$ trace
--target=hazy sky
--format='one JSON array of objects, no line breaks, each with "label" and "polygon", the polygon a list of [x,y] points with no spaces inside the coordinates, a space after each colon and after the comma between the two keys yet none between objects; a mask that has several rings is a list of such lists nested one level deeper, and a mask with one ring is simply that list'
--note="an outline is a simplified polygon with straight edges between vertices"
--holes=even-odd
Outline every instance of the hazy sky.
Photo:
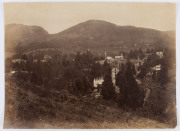
[{"label": "hazy sky", "polygon": [[9,24],[14,23],[29,25],[36,25],[41,26],[50,33],[56,33],[82,22],[93,19],[100,20],[104,20],[121,26],[125,25],[129,25],[141,27],[151,28],[164,31],[169,30],[176,30],[175,24],[176,14],[176,5],[168,3],[4,3],[5,15],[5,24]]}]

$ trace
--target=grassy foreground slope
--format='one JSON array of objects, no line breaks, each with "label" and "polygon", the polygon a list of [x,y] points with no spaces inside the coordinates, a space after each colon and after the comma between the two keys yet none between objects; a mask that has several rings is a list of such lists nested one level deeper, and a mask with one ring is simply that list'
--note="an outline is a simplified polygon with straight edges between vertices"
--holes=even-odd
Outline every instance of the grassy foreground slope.
[{"label": "grassy foreground slope", "polygon": [[69,94],[66,90],[60,91],[48,89],[44,89],[41,87],[35,87],[29,83],[17,81],[11,77],[8,81],[6,78],[6,98],[5,121],[4,128],[98,128],[96,129],[103,128],[172,128],[175,126],[170,123],[158,121],[147,115],[143,115],[143,109],[141,108],[134,110],[125,107],[123,108],[118,108],[117,104],[113,101],[107,101],[100,99],[96,99],[90,95],[83,98],[72,96],[74,95]]}]

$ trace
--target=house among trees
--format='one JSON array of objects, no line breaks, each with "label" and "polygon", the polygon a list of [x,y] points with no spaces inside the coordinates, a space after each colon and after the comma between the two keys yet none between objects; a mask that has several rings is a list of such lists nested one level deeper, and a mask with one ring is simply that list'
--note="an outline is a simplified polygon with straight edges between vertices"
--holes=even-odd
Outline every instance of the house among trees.
[{"label": "house among trees", "polygon": [[120,56],[115,56],[115,60],[123,60],[123,55],[122,52]]},{"label": "house among trees", "polygon": [[107,62],[114,61],[114,59],[112,57],[108,56],[106,58]]},{"label": "house among trees", "polygon": [[161,65],[155,65],[157,66],[153,67],[153,70],[157,71],[156,72],[161,70]]},{"label": "house among trees", "polygon": [[104,80],[103,77],[99,77],[101,78],[94,79],[93,84],[96,89],[98,86],[101,86]]},{"label": "house among trees", "polygon": [[10,71],[10,74],[15,74],[17,72],[15,71]]},{"label": "house among trees", "polygon": [[104,64],[105,60],[99,60],[101,61],[97,61],[94,63],[98,63],[102,65]]},{"label": "house among trees", "polygon": [[96,98],[101,98],[102,82],[103,84],[104,80],[103,77],[99,77],[101,78],[94,79],[93,84],[95,89],[93,90],[92,95],[93,96]]},{"label": "house among trees", "polygon": [[109,56],[107,56],[105,61],[111,65],[112,67],[114,64],[114,58],[113,58]]},{"label": "house among trees", "polygon": [[153,67],[153,72],[152,77],[153,81],[157,81],[161,83],[162,85],[168,81],[168,78],[167,71],[166,67],[159,65],[155,65],[157,66]]},{"label": "house among trees", "polygon": [[51,60],[51,56],[47,55],[44,55],[44,60],[43,58],[42,62],[49,62],[47,61]]},{"label": "house among trees", "polygon": [[16,59],[12,60],[12,63],[22,63],[22,62],[26,63],[26,60],[20,59]]},{"label": "house among trees", "polygon": [[44,60],[48,60],[51,59],[51,56],[47,55],[44,55]]},{"label": "house among trees", "polygon": [[161,52],[156,52],[156,55],[160,57],[161,59],[163,56],[163,52],[159,51]]}]

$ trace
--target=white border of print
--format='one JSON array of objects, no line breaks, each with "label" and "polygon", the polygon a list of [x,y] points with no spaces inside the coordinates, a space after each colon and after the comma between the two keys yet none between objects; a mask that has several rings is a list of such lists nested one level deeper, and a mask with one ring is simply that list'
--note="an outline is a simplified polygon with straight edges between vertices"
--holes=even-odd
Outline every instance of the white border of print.
[{"label": "white border of print", "polygon": [[[178,0],[0,0],[0,131],[3,130],[11,130],[9,129],[3,129],[4,112],[5,102],[5,84],[4,71],[5,67],[4,60],[4,12],[3,3],[8,2],[166,2],[175,3],[177,4],[176,9],[177,10],[176,15],[176,76],[177,74],[176,79],[176,89],[177,107],[177,119],[178,117],[177,123],[177,127],[174,129],[164,129],[167,130],[171,130],[180,131],[180,119],[179,121],[180,116],[179,111],[180,113],[180,88],[179,90],[180,85],[180,81],[178,81],[180,78],[180,51],[178,51],[180,48],[179,44],[180,42],[180,37],[177,36],[180,36],[180,24],[179,26],[180,20],[180,1]],[[145,130],[150,130],[148,131],[155,130],[153,129],[142,129]],[[26,131],[28,129],[22,129],[22,131]],[[124,130],[133,130],[131,129],[123,129]],[[54,129],[48,129],[48,131],[52,130]],[[36,130],[42,130],[40,129],[33,129]],[[62,129],[55,129],[58,130],[64,130]],[[156,130],[160,130],[162,129],[154,129]],[[14,130],[18,130],[20,129],[16,129]],[[117,129],[117,130],[121,130],[121,129]],[[103,130],[105,129],[100,129]],[[137,130],[136,128],[135,130]]]}]

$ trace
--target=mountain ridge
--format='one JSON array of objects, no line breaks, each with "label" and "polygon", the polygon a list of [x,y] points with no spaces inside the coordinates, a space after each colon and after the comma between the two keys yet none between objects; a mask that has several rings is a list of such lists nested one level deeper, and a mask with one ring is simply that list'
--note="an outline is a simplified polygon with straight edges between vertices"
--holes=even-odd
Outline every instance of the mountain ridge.
[{"label": "mountain ridge", "polygon": [[39,26],[32,26],[20,24],[10,24],[5,26],[5,37],[6,49],[9,48],[13,49],[19,47],[25,51],[30,50],[33,45],[33,49],[44,48],[52,48],[50,47],[57,48],[66,49],[68,48],[75,51],[82,50],[89,48],[95,49],[96,51],[101,50],[105,50],[109,49],[112,50],[115,48],[121,48],[118,50],[123,50],[135,48],[145,48],[143,49],[164,46],[171,47],[175,48],[175,32],[171,31],[160,31],[153,29],[132,26],[126,25],[128,26],[121,26],[108,22],[101,20],[87,20],[89,21],[82,22],[67,29],[58,33],[53,34],[49,34],[45,29]]}]

